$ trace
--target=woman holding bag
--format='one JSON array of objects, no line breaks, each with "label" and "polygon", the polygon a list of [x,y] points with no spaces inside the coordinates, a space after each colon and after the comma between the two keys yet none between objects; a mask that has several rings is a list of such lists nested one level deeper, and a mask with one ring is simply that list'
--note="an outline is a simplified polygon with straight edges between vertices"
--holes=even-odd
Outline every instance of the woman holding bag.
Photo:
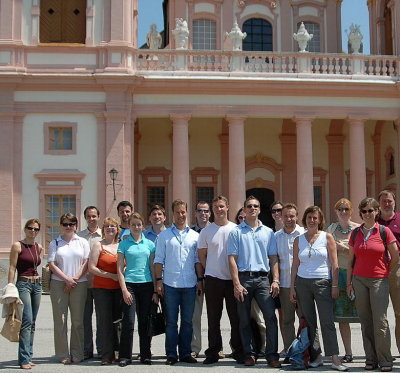
[{"label": "woman holding bag", "polygon": [[29,219],[25,224],[24,229],[25,237],[20,241],[16,242],[12,245],[10,253],[8,279],[8,283],[13,283],[15,278],[15,273],[17,270],[18,274],[16,285],[20,298],[24,304],[21,329],[20,328],[18,355],[18,363],[22,369],[30,369],[36,365],[32,362],[33,348],[33,343],[35,328],[35,323],[39,308],[42,290],[40,279],[37,269],[41,262],[42,254],[42,246],[35,242],[37,236],[40,230],[40,223],[38,219]]}]

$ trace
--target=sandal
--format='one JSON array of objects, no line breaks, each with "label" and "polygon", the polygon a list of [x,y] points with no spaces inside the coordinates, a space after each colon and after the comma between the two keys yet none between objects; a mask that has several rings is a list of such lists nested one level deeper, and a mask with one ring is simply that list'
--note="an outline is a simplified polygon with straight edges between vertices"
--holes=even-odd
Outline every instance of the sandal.
[{"label": "sandal", "polygon": [[31,369],[31,365],[29,363],[27,364],[20,365],[20,368],[25,370],[29,370]]},{"label": "sandal", "polygon": [[353,362],[353,358],[352,354],[347,354],[343,356],[341,360],[341,363],[349,363]]},{"label": "sandal", "polygon": [[377,369],[378,365],[376,364],[366,364],[364,368],[364,370],[369,370],[369,371]]},{"label": "sandal", "polygon": [[390,366],[382,366],[380,369],[381,372],[390,372],[392,371],[392,367]]},{"label": "sandal", "polygon": [[70,365],[72,363],[70,358],[68,357],[65,358],[60,360],[60,364],[61,363],[65,365]]}]

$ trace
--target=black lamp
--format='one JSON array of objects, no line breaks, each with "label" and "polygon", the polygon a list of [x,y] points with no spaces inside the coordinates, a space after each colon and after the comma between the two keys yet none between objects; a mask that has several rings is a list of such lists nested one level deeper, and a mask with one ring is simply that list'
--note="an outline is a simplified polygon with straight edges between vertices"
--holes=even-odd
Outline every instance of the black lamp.
[{"label": "black lamp", "polygon": [[114,168],[112,168],[109,172],[110,177],[112,181],[113,190],[114,196],[114,201],[116,200],[115,185],[115,180],[116,180],[118,175],[118,171]]}]

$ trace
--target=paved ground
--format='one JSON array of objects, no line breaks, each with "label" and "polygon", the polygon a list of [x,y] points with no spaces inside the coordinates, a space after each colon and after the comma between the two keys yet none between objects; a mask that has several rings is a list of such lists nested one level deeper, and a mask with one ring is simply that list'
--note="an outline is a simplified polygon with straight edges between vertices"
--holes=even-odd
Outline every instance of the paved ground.
[{"label": "paved ground", "polygon": [[[95,359],[86,361],[78,365],[64,366],[54,361],[53,326],[50,299],[48,295],[43,295],[37,323],[34,348],[34,362],[38,364],[32,371],[37,373],[56,372],[93,372],[100,371],[105,373],[123,369],[116,366],[100,367],[100,361]],[[241,371],[247,371],[265,369],[273,372],[279,370],[268,368],[264,359],[260,359],[255,367],[245,368],[244,366],[235,364],[232,359],[223,359],[217,364],[206,366],[201,363],[204,359],[204,355],[200,356],[198,364],[193,365],[180,363],[172,367],[164,366],[164,336],[157,336],[152,341],[153,361],[153,366],[145,366],[136,361],[130,366],[126,367],[124,371],[131,371],[139,368],[142,373],[191,372],[200,370],[204,373],[216,373],[223,369],[225,373],[231,373]],[[9,342],[0,335],[0,370],[6,372],[15,372],[17,368],[17,344]],[[352,328],[353,342],[353,350],[355,357],[355,362],[348,364],[352,372],[363,371],[364,359],[360,329],[358,324],[354,324]],[[228,344],[229,334],[229,323],[225,313],[222,321],[223,339],[225,343],[225,352],[230,352]],[[0,289],[6,284],[7,261],[0,260]],[[394,324],[393,311],[389,309],[389,318],[392,334],[392,352],[397,356],[394,339]],[[207,325],[206,314],[204,308],[202,329],[203,345],[207,345]],[[328,362],[324,366],[317,369],[319,371],[332,371]],[[134,345],[134,354],[138,352],[138,339],[135,334]],[[398,358],[394,363],[395,370],[400,369],[400,359]],[[341,354],[343,353],[343,346],[339,341]],[[285,365],[282,370],[290,370]]]}]

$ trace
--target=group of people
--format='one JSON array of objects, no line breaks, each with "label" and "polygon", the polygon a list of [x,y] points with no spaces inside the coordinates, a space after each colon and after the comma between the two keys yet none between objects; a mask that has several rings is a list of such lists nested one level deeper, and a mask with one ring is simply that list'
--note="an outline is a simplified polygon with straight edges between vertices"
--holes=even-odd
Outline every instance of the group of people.
[{"label": "group of people", "polygon": [[[50,290],[53,314],[55,353],[62,364],[78,363],[93,356],[95,343],[103,366],[117,362],[122,367],[132,364],[134,321],[137,314],[140,363],[152,365],[149,317],[155,304],[162,302],[166,317],[165,348],[167,366],[178,362],[195,363],[202,347],[201,334],[201,314],[205,295],[208,325],[208,346],[203,364],[213,364],[225,357],[220,325],[224,300],[231,327],[230,340],[231,358],[246,366],[254,366],[260,355],[265,355],[268,366],[276,368],[290,361],[288,356],[281,362],[278,350],[279,322],[285,354],[295,338],[295,316],[304,318],[309,328],[309,366],[315,368],[323,364],[319,330],[322,335],[325,355],[332,357],[331,369],[346,372],[352,359],[350,322],[361,323],[367,370],[391,371],[393,364],[390,341],[390,332],[386,314],[390,295],[396,318],[396,343],[400,348],[400,316],[399,269],[400,215],[395,210],[395,194],[387,189],[379,193],[378,201],[372,198],[363,198],[358,207],[362,225],[351,222],[353,207],[349,200],[342,198],[334,206],[338,221],[324,230],[324,214],[317,205],[306,208],[299,226],[298,208],[292,203],[273,202],[270,209],[275,224],[270,229],[259,220],[260,201],[250,195],[236,215],[236,224],[228,220],[229,203],[226,197],[216,196],[211,203],[199,202],[196,206],[196,226],[189,227],[187,202],[178,199],[172,202],[173,224],[166,228],[166,210],[160,205],[152,206],[149,215],[150,227],[146,230],[144,218],[126,201],[119,202],[117,209],[120,221],[107,216],[100,225],[100,213],[94,205],[83,210],[88,228],[77,233],[77,218],[69,212],[60,217],[60,235],[50,242],[47,259],[52,272]],[[18,361],[21,368],[30,369],[35,365],[32,361],[33,340],[41,293],[40,278],[37,270],[43,256],[43,248],[34,241],[42,225],[36,218],[25,223],[25,237],[11,247],[8,281],[13,283],[18,272],[16,284],[24,307],[19,346]],[[340,358],[335,323],[339,322],[339,328],[345,350]],[[69,345],[67,338],[67,313],[71,316],[71,335]],[[93,343],[92,318],[93,308],[96,312],[96,335]],[[317,311],[320,323],[317,327]]]}]

